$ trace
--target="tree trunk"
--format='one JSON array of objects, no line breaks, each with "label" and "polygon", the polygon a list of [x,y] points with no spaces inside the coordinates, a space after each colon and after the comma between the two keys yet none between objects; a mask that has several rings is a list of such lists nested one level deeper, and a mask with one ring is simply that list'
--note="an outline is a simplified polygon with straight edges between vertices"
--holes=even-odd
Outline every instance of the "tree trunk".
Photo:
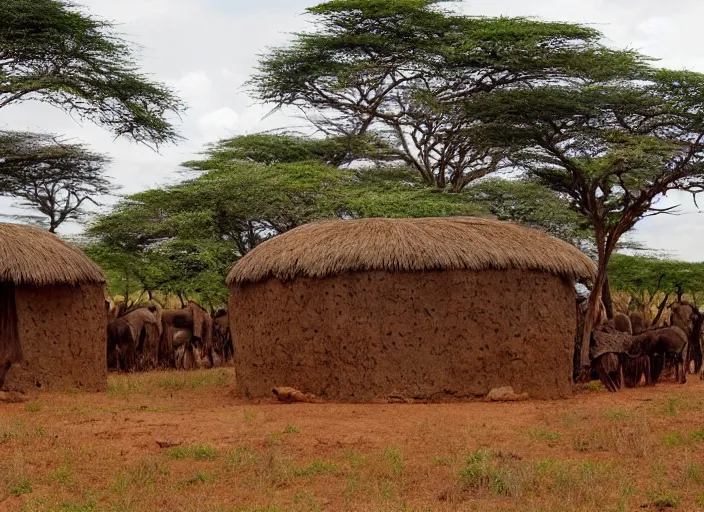
[{"label": "tree trunk", "polygon": [[582,338],[580,364],[581,366],[582,380],[588,379],[591,364],[590,357],[590,349],[591,333],[597,321],[598,307],[602,297],[607,274],[607,270],[610,257],[613,250],[614,240],[609,240],[603,226],[603,223],[594,218],[593,223],[598,257],[597,272],[589,298],[587,313],[584,324],[584,330]]},{"label": "tree trunk", "polygon": [[605,277],[604,286],[602,294],[602,299],[606,311],[607,319],[612,320],[614,316],[613,302],[611,294],[609,281],[607,272]]},{"label": "tree trunk", "polygon": [[181,304],[181,307],[184,308],[186,307],[186,304],[183,297],[181,292],[177,292],[179,293],[177,294]]},{"label": "tree trunk", "polygon": [[584,330],[582,338],[580,364],[582,371],[582,380],[588,376],[588,370],[591,366],[590,357],[590,349],[591,333],[596,323],[599,302],[603,293],[605,274],[600,261],[596,278],[588,300],[588,307],[584,325]]},{"label": "tree trunk", "polygon": [[669,298],[669,294],[666,294],[664,299],[663,300],[660,304],[656,315],[654,319],[651,323],[651,326],[656,326],[664,310],[666,305]]}]

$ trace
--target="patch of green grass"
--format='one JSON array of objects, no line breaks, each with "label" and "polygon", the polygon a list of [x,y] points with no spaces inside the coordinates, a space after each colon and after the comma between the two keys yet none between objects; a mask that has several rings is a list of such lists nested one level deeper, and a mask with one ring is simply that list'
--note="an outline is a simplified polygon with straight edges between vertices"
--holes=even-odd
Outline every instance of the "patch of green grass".
[{"label": "patch of green grass", "polygon": [[466,465],[460,472],[460,486],[465,489],[486,490],[490,490],[494,493],[500,495],[510,495],[510,485],[508,481],[509,474],[507,468],[494,464],[494,456],[491,451],[484,449],[480,449],[475,452],[469,454],[466,459]]},{"label": "patch of green grass", "polygon": [[683,445],[688,444],[692,442],[704,442],[704,429],[700,429],[690,433],[688,436],[680,432],[672,432],[667,434],[663,437],[663,441],[665,445],[670,447]]},{"label": "patch of green grass", "polygon": [[680,402],[679,398],[669,397],[666,400],[666,401],[661,410],[662,413],[668,416],[676,416],[678,413]]},{"label": "patch of green grass", "polygon": [[333,474],[337,471],[337,467],[335,464],[322,460],[316,459],[307,466],[301,467],[293,467],[292,472],[293,476],[300,477],[318,476],[323,475]]},{"label": "patch of green grass", "polygon": [[704,494],[700,494],[695,497],[695,504],[700,507],[703,508],[704,508]]},{"label": "patch of green grass", "polygon": [[403,473],[404,464],[403,457],[399,448],[392,445],[387,447],[384,453],[384,459],[388,464],[391,470],[392,474],[397,476]]},{"label": "patch of green grass", "polygon": [[204,484],[215,479],[213,476],[209,474],[201,472],[198,472],[197,474],[183,482],[187,485]]},{"label": "patch of green grass", "polygon": [[680,446],[689,442],[686,436],[680,432],[672,432],[667,434],[663,437],[663,441],[665,445],[671,447]]},{"label": "patch of green grass", "polygon": [[704,465],[694,463],[690,463],[683,469],[683,479],[688,482],[691,482],[697,485],[701,486],[704,482]]},{"label": "patch of green grass", "polygon": [[251,409],[245,408],[243,411],[244,420],[248,422],[252,422],[257,417],[257,413]]},{"label": "patch of green grass", "polygon": [[316,502],[314,496],[311,492],[307,491],[299,491],[295,494],[293,502],[307,512],[319,512],[321,509],[320,505]]},{"label": "patch of green grass", "polygon": [[10,441],[19,438],[19,434],[15,432],[11,431],[0,431],[0,444],[2,444]]},{"label": "patch of green grass", "polygon": [[660,493],[652,494],[651,497],[652,503],[659,509],[673,508],[677,508],[681,501],[679,497],[671,493],[671,491],[665,491]]},{"label": "patch of green grass", "polygon": [[702,428],[691,433],[690,438],[695,441],[700,442],[704,442],[704,428]]},{"label": "patch of green grass", "polygon": [[47,475],[48,479],[57,483],[61,485],[67,485],[71,483],[72,479],[70,469],[67,464],[63,464],[59,466],[54,470]]},{"label": "patch of green grass", "polygon": [[110,488],[119,494],[133,493],[135,489],[154,489],[159,480],[170,473],[169,467],[160,461],[155,459],[146,459],[140,461],[132,467],[118,474]]},{"label": "patch of green grass", "polygon": [[11,489],[11,493],[15,496],[20,496],[26,494],[30,494],[32,491],[32,484],[29,478],[25,477],[20,483]]},{"label": "patch of green grass", "polygon": [[229,378],[228,372],[223,369],[216,369],[205,371],[189,375],[189,372],[175,372],[156,381],[157,386],[162,389],[171,391],[175,391],[187,389],[196,389],[208,387],[221,387],[227,385]]},{"label": "patch of green grass", "polygon": [[16,439],[20,439],[24,434],[26,429],[23,420],[16,420],[11,422],[4,425],[0,424],[0,444],[6,443]]},{"label": "patch of green grass", "polygon": [[556,431],[551,430],[547,428],[541,427],[537,427],[526,431],[526,435],[533,439],[541,441],[552,442],[556,441],[562,438],[562,434]]},{"label": "patch of green grass", "polygon": [[378,479],[377,483],[379,494],[379,498],[384,501],[390,501],[396,499],[396,490],[394,484],[392,480],[386,477],[382,477]]},{"label": "patch of green grass", "polygon": [[635,417],[634,413],[630,410],[624,408],[620,408],[610,408],[603,411],[602,416],[605,419],[616,422],[631,420]]},{"label": "patch of green grass", "polygon": [[300,429],[298,427],[292,426],[288,426],[283,430],[283,434],[289,434],[300,433]]},{"label": "patch of green grass", "polygon": [[344,492],[344,497],[349,500],[353,498],[357,493],[359,489],[360,480],[360,476],[357,474],[347,475],[346,486]]},{"label": "patch of green grass", "polygon": [[585,384],[584,388],[589,391],[596,392],[605,391],[605,389],[603,385],[600,381],[589,381],[591,382]]},{"label": "patch of green grass", "polygon": [[369,457],[355,450],[350,450],[345,452],[345,457],[349,464],[351,469],[358,469],[368,465]]},{"label": "patch of green grass", "polygon": [[228,453],[227,458],[228,465],[234,468],[240,468],[249,467],[255,465],[258,459],[256,451],[249,446],[240,446]]},{"label": "patch of green grass", "polygon": [[451,465],[451,461],[449,458],[436,456],[437,457],[433,457],[432,462],[434,465],[441,466],[447,466]]},{"label": "patch of green grass", "polygon": [[575,437],[573,440],[573,449],[578,452],[582,453],[587,452],[591,449],[591,444],[589,439],[582,437]]},{"label": "patch of green grass", "polygon": [[609,465],[579,462],[570,460],[558,461],[550,459],[538,461],[526,461],[513,454],[495,453],[486,449],[481,449],[467,455],[465,465],[460,471],[458,485],[460,489],[506,497],[518,498],[526,494],[539,495],[559,496],[564,500],[579,500],[592,504],[600,500],[606,503],[614,503],[599,489],[613,484],[614,473]]},{"label": "patch of green grass", "polygon": [[41,406],[39,402],[33,401],[35,402],[30,402],[25,405],[25,411],[30,412],[38,412],[41,410]]},{"label": "patch of green grass", "polygon": [[144,394],[149,395],[155,392],[189,390],[213,387],[222,387],[227,385],[230,379],[230,374],[226,368],[216,368],[218,369],[201,370],[189,372],[179,372],[175,371],[132,374],[108,375],[108,393],[113,396],[126,397],[132,394]]},{"label": "patch of green grass", "polygon": [[214,460],[217,456],[217,450],[211,446],[205,445],[196,445],[192,446],[180,446],[169,449],[167,453],[171,458],[180,459],[192,458],[197,461],[208,460]]}]

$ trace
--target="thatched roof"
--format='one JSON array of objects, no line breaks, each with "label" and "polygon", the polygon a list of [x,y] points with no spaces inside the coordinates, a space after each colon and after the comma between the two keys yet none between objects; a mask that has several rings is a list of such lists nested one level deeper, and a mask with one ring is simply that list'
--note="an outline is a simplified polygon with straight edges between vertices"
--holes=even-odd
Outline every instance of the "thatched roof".
[{"label": "thatched roof", "polygon": [[229,285],[257,282],[272,277],[285,281],[301,276],[319,278],[351,271],[382,270],[393,271],[418,271],[448,269],[484,270],[513,268],[548,272],[573,279],[593,277],[596,269],[592,261],[583,253],[571,245],[539,231],[500,221],[468,217],[446,218],[384,219],[379,218],[339,221],[325,221],[302,226],[266,241],[239,260],[232,268],[227,279]]},{"label": "thatched roof", "polygon": [[67,244],[54,235],[45,230],[24,225],[0,223],[0,282],[11,282],[17,285],[26,285],[43,286],[57,284],[69,284],[73,285],[92,282],[102,283],[106,281],[102,270],[80,250]]}]

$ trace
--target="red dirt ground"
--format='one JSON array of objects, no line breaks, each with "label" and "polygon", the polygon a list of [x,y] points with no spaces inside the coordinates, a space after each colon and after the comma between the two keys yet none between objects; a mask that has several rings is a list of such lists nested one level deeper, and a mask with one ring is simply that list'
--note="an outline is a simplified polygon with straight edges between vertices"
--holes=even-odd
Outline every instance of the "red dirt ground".
[{"label": "red dirt ground", "polygon": [[[308,404],[250,403],[232,397],[233,373],[223,370],[110,377],[109,393],[42,393],[28,403],[0,404],[0,510],[99,511],[185,510],[242,511],[387,510],[410,511],[549,511],[704,510],[704,382],[692,378],[683,386],[669,383],[612,394],[601,391],[579,391],[570,400],[511,403],[393,404]],[[179,445],[163,449],[156,441]]]}]

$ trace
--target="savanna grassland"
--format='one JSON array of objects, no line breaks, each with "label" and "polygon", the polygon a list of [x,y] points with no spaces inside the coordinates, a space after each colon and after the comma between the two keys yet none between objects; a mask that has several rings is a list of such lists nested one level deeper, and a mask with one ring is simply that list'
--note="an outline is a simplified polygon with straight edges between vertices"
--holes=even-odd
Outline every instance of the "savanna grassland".
[{"label": "savanna grassland", "polygon": [[586,387],[569,400],[552,402],[433,404],[305,404],[251,403],[232,397],[234,373],[229,369],[184,373],[158,373],[111,376],[107,394],[43,393],[24,403],[0,404],[0,511],[118,512],[163,510],[249,512],[346,510],[363,511],[559,511],[704,510],[704,382],[693,379],[686,385],[667,384],[610,394],[594,386]]}]

